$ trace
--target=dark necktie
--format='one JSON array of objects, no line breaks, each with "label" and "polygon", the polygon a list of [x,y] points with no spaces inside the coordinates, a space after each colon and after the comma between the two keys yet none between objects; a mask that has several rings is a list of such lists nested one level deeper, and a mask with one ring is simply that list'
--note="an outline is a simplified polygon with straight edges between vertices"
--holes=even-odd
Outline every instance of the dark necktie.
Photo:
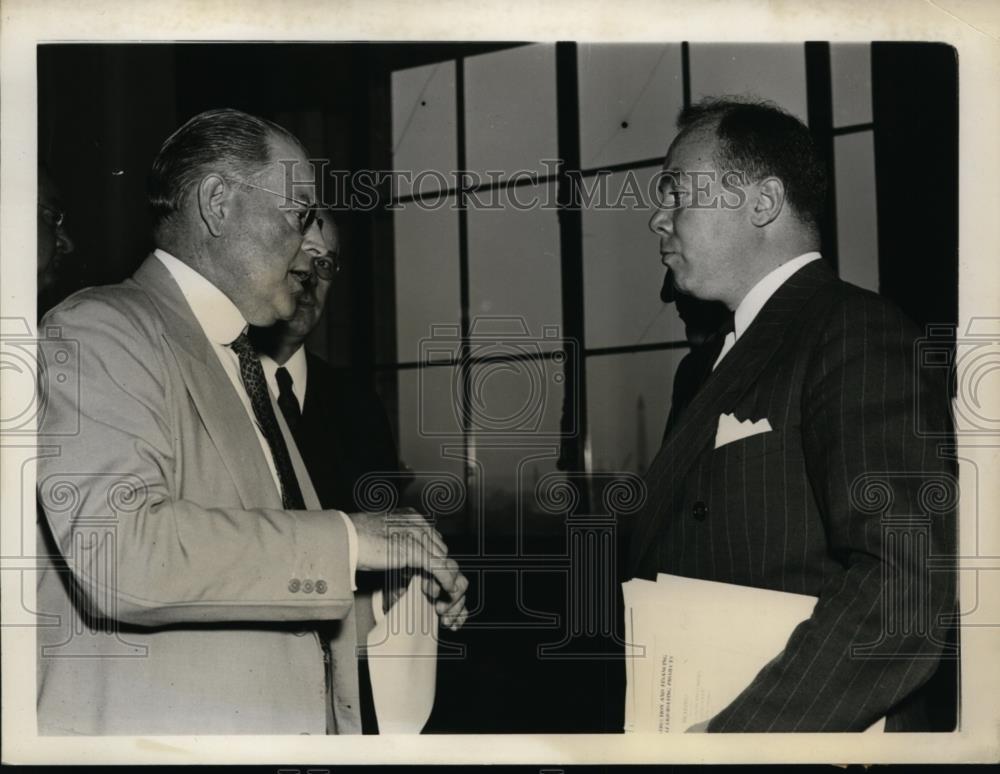
[{"label": "dark necktie", "polygon": [[301,416],[301,412],[298,401],[293,390],[293,380],[286,367],[279,367],[276,371],[276,379],[279,392],[277,403],[294,437]]},{"label": "dark necktie", "polygon": [[682,361],[676,373],[672,393],[672,402],[663,436],[664,440],[676,424],[684,410],[711,375],[715,363],[721,353],[727,335],[734,331],[734,316],[730,312],[716,331],[703,342],[693,347],[691,351]]},{"label": "dark necktie", "polygon": [[715,364],[724,347],[727,336],[734,332],[734,315],[731,313],[727,315],[718,329],[704,344],[706,348],[704,365],[705,369],[702,374],[701,381],[699,385],[704,383],[714,369]]},{"label": "dark necktie", "polygon": [[269,446],[281,486],[282,501],[284,508],[292,510],[305,510],[304,502],[284,437],[281,433],[270,399],[262,366],[245,330],[230,346],[238,355],[241,377],[259,426]]}]

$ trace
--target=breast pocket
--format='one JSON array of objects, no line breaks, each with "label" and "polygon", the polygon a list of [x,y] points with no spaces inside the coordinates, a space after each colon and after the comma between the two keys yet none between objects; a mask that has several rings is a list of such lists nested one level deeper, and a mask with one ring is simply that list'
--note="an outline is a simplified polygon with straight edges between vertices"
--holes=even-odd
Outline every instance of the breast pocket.
[{"label": "breast pocket", "polygon": [[757,458],[777,454],[783,450],[785,445],[784,435],[779,431],[771,430],[734,441],[715,449],[711,453],[712,463],[722,462],[723,464],[740,461],[746,461]]}]

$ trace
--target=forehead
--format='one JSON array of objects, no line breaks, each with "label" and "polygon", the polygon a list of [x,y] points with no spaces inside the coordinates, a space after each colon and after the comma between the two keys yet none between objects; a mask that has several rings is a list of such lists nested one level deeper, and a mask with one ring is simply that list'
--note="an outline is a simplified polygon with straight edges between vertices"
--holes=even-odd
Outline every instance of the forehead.
[{"label": "forehead", "polygon": [[270,161],[266,168],[266,174],[276,182],[287,183],[290,190],[294,181],[294,198],[311,199],[315,177],[315,169],[309,161],[305,151],[298,143],[280,135],[272,135],[269,141],[270,151]]},{"label": "forehead", "polygon": [[715,167],[714,155],[717,147],[717,141],[713,128],[704,128],[686,132],[677,137],[671,145],[663,165],[664,171],[690,172],[707,170],[714,171]]},{"label": "forehead", "polygon": [[323,211],[319,213],[319,217],[322,221],[322,233],[324,240],[329,248],[336,250],[339,246],[339,229],[333,218],[333,214],[328,211]]}]

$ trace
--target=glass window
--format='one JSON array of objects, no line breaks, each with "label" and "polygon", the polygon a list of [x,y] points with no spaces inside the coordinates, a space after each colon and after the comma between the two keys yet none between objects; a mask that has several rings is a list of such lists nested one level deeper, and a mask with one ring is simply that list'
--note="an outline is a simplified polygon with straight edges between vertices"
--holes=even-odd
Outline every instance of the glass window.
[{"label": "glass window", "polygon": [[519,318],[532,336],[541,336],[543,326],[562,326],[561,269],[555,183],[517,187],[509,190],[483,193],[482,198],[494,197],[495,209],[470,205],[468,212],[469,313],[473,326],[477,318],[502,316]]},{"label": "glass window", "polygon": [[871,74],[870,44],[836,44],[830,44],[831,60],[831,82],[833,102],[833,126],[839,127],[872,122]]},{"label": "glass window", "polygon": [[842,279],[878,293],[879,281],[877,228],[877,208],[875,182],[873,132],[867,131],[834,137],[836,196],[836,208],[839,272]]},{"label": "glass window", "polygon": [[[586,345],[588,349],[684,340],[684,329],[673,304],[662,304],[659,293],[666,270],[660,260],[657,237],[648,227],[653,207],[638,205],[631,191],[638,191],[646,203],[652,203],[650,184],[655,182],[659,166],[608,175],[600,182],[606,194],[583,210],[584,284]],[[594,177],[583,181],[588,189],[597,192],[598,178]]]},{"label": "glass window", "polygon": [[461,460],[463,442],[456,390],[460,390],[460,382],[457,368],[443,366],[418,369],[403,369],[398,372],[399,444],[400,460],[419,477],[442,471],[464,476],[464,466]]},{"label": "glass window", "polygon": [[587,357],[587,412],[592,472],[627,472],[644,474],[659,448],[670,407],[673,380],[677,365],[687,352],[686,348]]},{"label": "glass window", "polygon": [[804,46],[800,44],[715,44],[691,43],[690,50],[691,95],[694,100],[707,96],[739,95],[750,94],[773,101],[806,122],[808,122]]},{"label": "glass window", "polygon": [[451,325],[458,326],[461,320],[458,221],[453,198],[449,198],[433,209],[428,203],[410,202],[394,213],[395,294],[397,335],[397,357],[399,362],[412,362],[420,359],[421,341],[431,335],[432,326]]},{"label": "glass window", "polygon": [[485,180],[487,171],[501,171],[508,175],[520,170],[546,171],[541,161],[558,159],[557,141],[555,62],[555,45],[548,44],[518,47],[464,59],[465,89],[466,163],[468,169],[477,171]]},{"label": "glass window", "polygon": [[680,44],[657,45],[645,44],[580,44],[578,48],[581,166],[585,169],[665,155],[677,115],[683,104],[683,91]]},{"label": "glass window", "polygon": [[402,175],[398,179],[397,196],[409,196],[412,191],[412,183],[417,184],[417,194],[455,186],[453,172],[457,167],[456,93],[454,61],[447,61],[425,66],[397,71],[392,74],[392,147],[394,171],[411,173],[409,179]]}]

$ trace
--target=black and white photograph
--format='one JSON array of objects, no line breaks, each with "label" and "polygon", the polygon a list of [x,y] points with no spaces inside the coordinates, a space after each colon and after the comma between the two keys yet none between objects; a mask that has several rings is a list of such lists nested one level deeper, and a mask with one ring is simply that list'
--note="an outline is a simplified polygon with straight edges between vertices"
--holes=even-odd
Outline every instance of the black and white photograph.
[{"label": "black and white photograph", "polygon": [[742,34],[733,19],[686,29],[660,21],[654,35],[564,30],[468,26],[387,35],[385,24],[303,2],[301,17],[268,27],[245,7],[247,29],[146,20],[115,7],[137,29],[51,26],[21,3],[15,18],[40,26],[3,59],[2,354],[4,762],[278,763],[985,762],[996,759],[997,532],[992,519],[998,436],[997,183],[998,45],[959,24],[900,37],[882,17],[865,36],[805,24],[801,34]]}]

